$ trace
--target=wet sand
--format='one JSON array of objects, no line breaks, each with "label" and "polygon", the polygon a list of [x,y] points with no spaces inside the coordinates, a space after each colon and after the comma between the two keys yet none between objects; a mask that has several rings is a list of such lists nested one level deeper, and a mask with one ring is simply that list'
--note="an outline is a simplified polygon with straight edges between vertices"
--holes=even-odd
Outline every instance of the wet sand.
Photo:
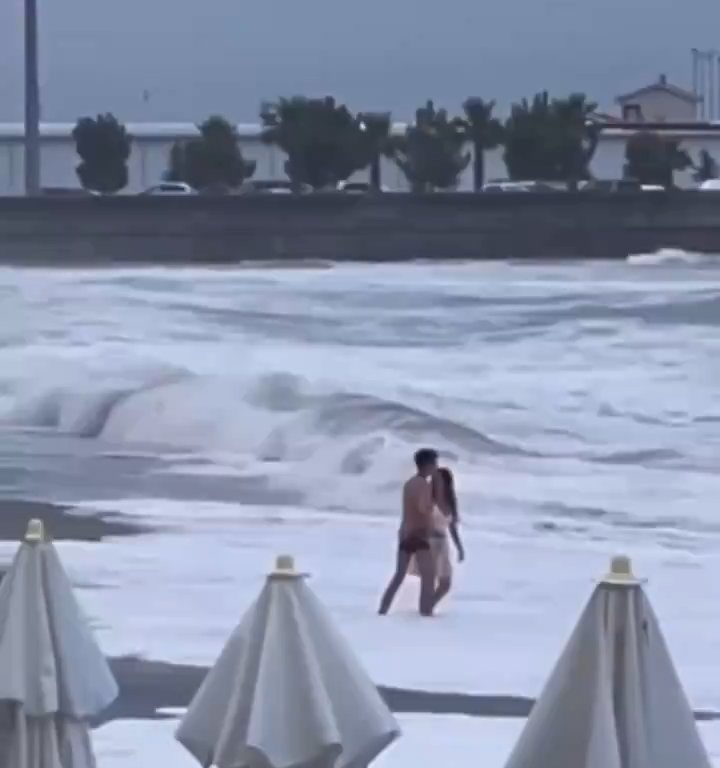
[{"label": "wet sand", "polygon": [[[165,717],[159,710],[186,707],[201,683],[208,670],[204,667],[179,665],[130,657],[111,659],[111,666],[121,689],[121,696],[104,714],[99,724],[116,719],[159,719]],[[486,717],[526,717],[532,705],[532,700],[524,698],[498,695],[473,695],[446,693],[435,693],[378,686],[380,693],[394,712],[408,713],[457,714]]]},{"label": "wet sand", "polygon": [[[186,708],[208,671],[205,667],[178,665],[132,657],[111,659],[111,666],[121,689],[121,696],[104,714],[98,724],[118,719],[160,719],[170,716],[159,711],[166,709]],[[468,694],[431,692],[379,686],[379,691],[393,712],[401,713],[451,714],[491,718],[526,718],[532,708],[533,700],[529,698],[494,694]],[[720,720],[720,712],[699,711],[695,713],[697,720]]]},{"label": "wet sand", "polygon": [[[207,672],[207,667],[180,665],[134,657],[124,657],[109,660],[121,690],[120,698],[98,720],[97,725],[117,719],[159,719],[166,717],[161,710],[183,708],[188,705]],[[43,520],[51,537],[56,540],[71,540],[100,543],[107,537],[142,535],[154,529],[118,515],[92,514],[73,514],[66,508],[44,502],[0,499],[0,541],[22,541],[29,519],[38,518]],[[379,686],[379,690],[392,710],[399,713],[453,714],[483,717],[527,717],[533,703],[531,698],[492,694],[441,693]],[[696,712],[697,720],[720,720],[720,712]]]},{"label": "wet sand", "polygon": [[118,515],[100,514],[71,514],[67,508],[44,502],[7,499],[0,499],[0,541],[21,541],[25,534],[29,519],[37,518],[44,521],[47,536],[54,540],[70,540],[88,542],[101,542],[103,538],[110,537],[139,535],[151,531],[149,527],[140,525],[135,521]]},{"label": "wet sand", "polygon": [[[68,540],[87,542],[101,542],[105,537],[133,536],[148,532],[152,529],[118,515],[98,514],[72,514],[68,508],[44,502],[8,499],[0,499],[0,542],[21,542],[24,538],[29,520],[35,518],[43,520],[48,538],[59,541]],[[10,563],[0,563],[0,582]]]}]

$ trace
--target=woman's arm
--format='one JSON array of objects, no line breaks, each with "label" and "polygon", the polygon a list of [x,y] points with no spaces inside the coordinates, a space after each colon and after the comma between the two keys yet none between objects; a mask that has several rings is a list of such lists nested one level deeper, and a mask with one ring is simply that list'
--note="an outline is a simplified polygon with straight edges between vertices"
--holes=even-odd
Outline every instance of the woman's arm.
[{"label": "woman's arm", "polygon": [[457,552],[459,562],[463,562],[465,558],[465,554],[464,547],[462,543],[459,531],[457,517],[449,522],[449,531]]}]

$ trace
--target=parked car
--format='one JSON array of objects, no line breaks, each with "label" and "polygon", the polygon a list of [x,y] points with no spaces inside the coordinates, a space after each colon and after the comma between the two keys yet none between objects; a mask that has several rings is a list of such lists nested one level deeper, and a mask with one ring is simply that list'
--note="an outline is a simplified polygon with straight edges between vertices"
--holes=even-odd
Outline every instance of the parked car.
[{"label": "parked car", "polygon": [[295,193],[304,194],[312,192],[312,188],[306,184],[302,184],[296,187],[288,180],[251,180],[241,187],[241,192],[247,193],[268,194],[291,194]]},{"label": "parked car", "polygon": [[554,182],[530,180],[522,181],[497,180],[486,183],[482,188],[482,192],[498,193],[507,192],[560,192],[567,191],[567,185],[561,182]]},{"label": "parked car", "polygon": [[699,190],[704,191],[720,191],[720,179],[709,179],[702,182],[699,186]]},{"label": "parked car", "polygon": [[146,195],[194,195],[198,194],[196,190],[188,184],[183,182],[162,182],[145,190],[139,194]]},{"label": "parked car", "polygon": [[509,192],[527,192],[531,191],[530,186],[522,182],[498,181],[493,181],[483,185],[482,192],[496,193]]},{"label": "parked car", "polygon": [[[337,186],[337,190],[347,193],[358,194],[364,194],[371,193],[375,191],[369,182],[357,181],[340,181]],[[384,193],[390,192],[389,189],[381,185],[378,191]]]},{"label": "parked car", "polygon": [[591,192],[609,192],[642,191],[642,185],[636,179],[593,179],[586,181],[579,182],[578,188],[580,191]]}]

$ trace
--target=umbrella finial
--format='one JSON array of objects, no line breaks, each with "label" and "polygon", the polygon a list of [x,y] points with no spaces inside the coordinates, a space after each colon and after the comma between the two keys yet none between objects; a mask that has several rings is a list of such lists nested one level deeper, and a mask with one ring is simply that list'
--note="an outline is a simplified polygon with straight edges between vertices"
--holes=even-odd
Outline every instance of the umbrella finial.
[{"label": "umbrella finial", "polygon": [[633,573],[631,559],[626,555],[616,555],[611,560],[609,573],[600,581],[603,584],[622,586],[635,586],[643,583],[643,580],[636,578]]},{"label": "umbrella finial", "polygon": [[43,521],[40,519],[32,519],[29,520],[25,536],[25,541],[29,543],[38,543],[45,540],[45,533]]},{"label": "umbrella finial", "polygon": [[307,574],[298,573],[295,569],[295,565],[294,558],[290,555],[284,554],[276,557],[275,568],[268,576],[272,579],[292,579],[301,578]]}]

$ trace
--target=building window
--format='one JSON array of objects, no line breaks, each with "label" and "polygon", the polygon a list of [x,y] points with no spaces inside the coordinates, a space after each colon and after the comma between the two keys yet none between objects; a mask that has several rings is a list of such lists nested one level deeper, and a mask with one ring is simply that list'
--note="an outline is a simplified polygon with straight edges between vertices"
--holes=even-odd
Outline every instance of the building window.
[{"label": "building window", "polygon": [[622,110],[622,116],[624,121],[629,122],[642,122],[642,114],[640,105],[636,104],[624,104]]}]

